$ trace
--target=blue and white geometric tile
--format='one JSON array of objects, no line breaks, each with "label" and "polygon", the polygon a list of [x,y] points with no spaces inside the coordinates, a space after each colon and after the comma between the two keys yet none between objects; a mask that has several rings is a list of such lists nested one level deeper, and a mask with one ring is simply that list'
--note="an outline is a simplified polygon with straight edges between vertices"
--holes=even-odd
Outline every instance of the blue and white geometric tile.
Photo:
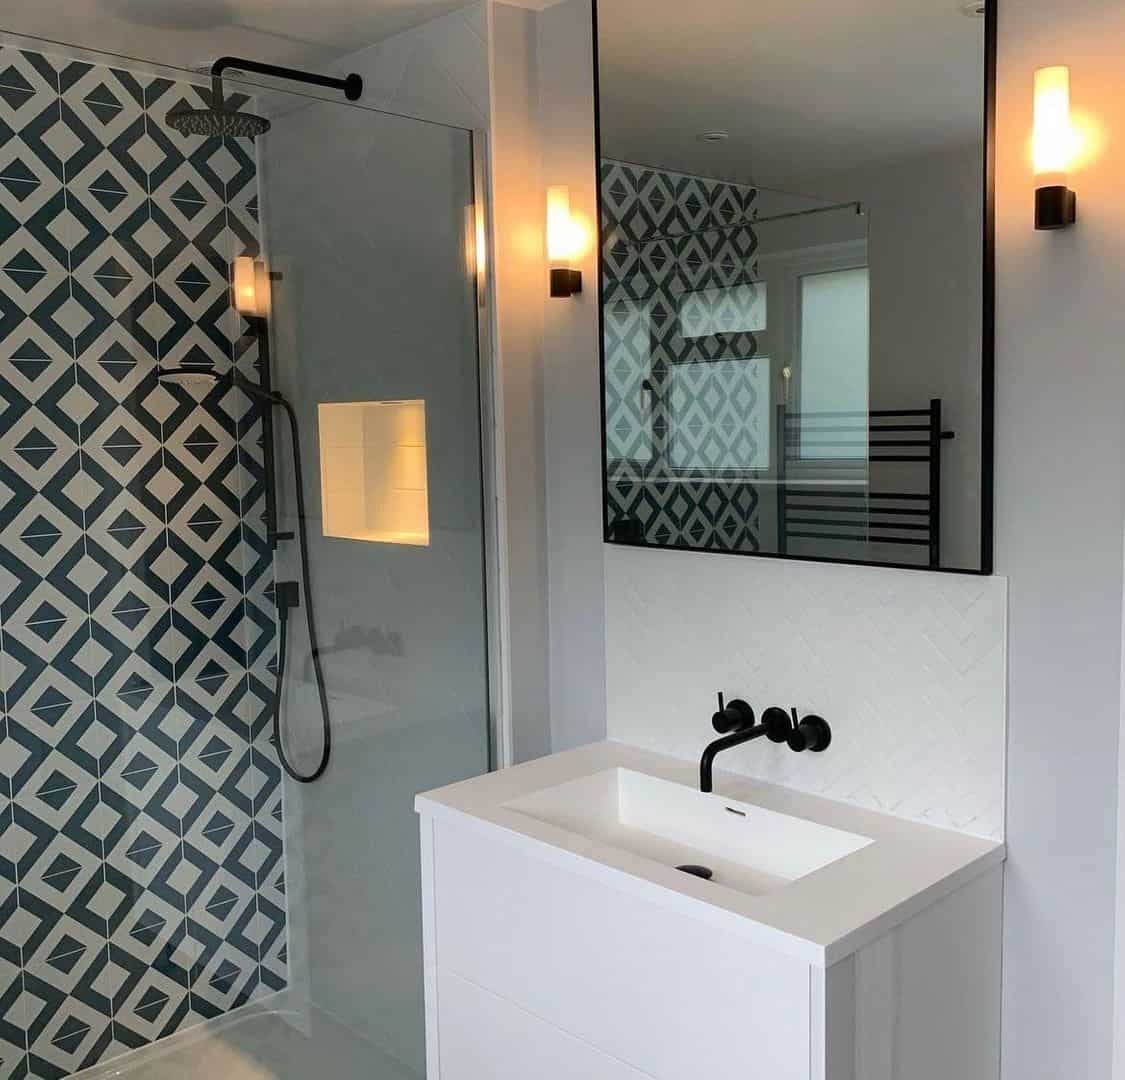
[{"label": "blue and white geometric tile", "polygon": [[244,523],[246,512],[261,513],[261,445],[257,411],[238,393],[210,383],[177,387],[156,381],[157,363],[226,368],[256,354],[230,304],[229,269],[233,255],[258,251],[256,169],[251,145],[185,138],[165,128],[164,113],[178,101],[204,102],[201,89],[115,68],[0,49],[0,345],[8,359],[0,368],[0,699],[7,710],[0,742],[0,888],[7,882],[8,900],[0,895],[0,1058],[35,1075],[62,1076],[284,985],[284,906],[280,872],[280,777],[246,721],[247,653],[263,664],[274,652],[270,562],[260,522]]},{"label": "blue and white geometric tile", "polygon": [[23,974],[28,1013],[26,1018],[30,1060],[30,1075],[42,1077],[65,1076],[98,1062],[112,1037],[112,1006],[103,977],[107,966],[107,945],[103,940],[101,945],[89,947],[82,955],[52,956],[41,951],[25,961]]},{"label": "blue and white geometric tile", "polygon": [[137,1048],[180,1029],[188,1012],[189,974],[194,952],[188,947],[184,914],[157,898],[148,897],[136,906],[134,917],[124,923],[110,944],[110,964],[124,973],[121,986],[113,1001],[114,1039],[131,1048]]}]

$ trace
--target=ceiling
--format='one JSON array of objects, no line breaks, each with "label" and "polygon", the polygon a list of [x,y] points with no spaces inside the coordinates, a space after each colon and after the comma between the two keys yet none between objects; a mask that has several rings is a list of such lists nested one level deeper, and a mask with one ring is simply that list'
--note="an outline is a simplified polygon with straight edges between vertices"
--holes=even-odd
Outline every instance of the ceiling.
[{"label": "ceiling", "polygon": [[180,68],[197,67],[223,54],[242,54],[273,63],[308,64],[334,59],[465,5],[465,0],[0,0],[0,30],[59,42]]},{"label": "ceiling", "polygon": [[[598,0],[602,140],[607,156],[722,177],[778,186],[980,142],[983,115],[984,19],[966,17],[955,0]],[[727,130],[731,138],[717,145],[700,142],[697,134],[712,129]]]}]

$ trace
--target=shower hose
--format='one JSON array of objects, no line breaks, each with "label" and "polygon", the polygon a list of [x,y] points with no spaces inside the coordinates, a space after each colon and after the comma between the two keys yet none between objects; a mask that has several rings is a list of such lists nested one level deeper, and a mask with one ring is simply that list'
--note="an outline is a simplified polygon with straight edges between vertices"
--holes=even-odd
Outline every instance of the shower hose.
[{"label": "shower hose", "polygon": [[281,766],[290,777],[299,783],[306,784],[316,781],[326,772],[331,756],[331,730],[325,682],[319,652],[319,640],[316,632],[310,577],[305,498],[301,457],[300,439],[296,414],[290,403],[278,393],[271,393],[269,401],[285,410],[290,424],[292,453],[294,465],[297,511],[297,531],[299,541],[305,617],[321,713],[323,738],[321,756],[316,768],[310,773],[300,773],[291,762],[283,744],[281,718],[281,707],[287,657],[289,613],[291,602],[278,603],[279,642],[275,692],[273,696],[272,722],[274,741]]}]

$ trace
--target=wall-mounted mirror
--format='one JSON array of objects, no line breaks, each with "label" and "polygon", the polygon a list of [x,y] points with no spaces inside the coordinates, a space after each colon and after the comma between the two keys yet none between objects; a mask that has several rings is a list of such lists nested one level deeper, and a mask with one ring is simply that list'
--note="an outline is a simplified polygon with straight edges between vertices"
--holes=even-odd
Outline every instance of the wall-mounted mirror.
[{"label": "wall-mounted mirror", "polygon": [[994,76],[994,3],[944,0],[705,0],[597,0],[601,274],[606,540],[616,543],[991,573],[992,372],[991,105]]}]

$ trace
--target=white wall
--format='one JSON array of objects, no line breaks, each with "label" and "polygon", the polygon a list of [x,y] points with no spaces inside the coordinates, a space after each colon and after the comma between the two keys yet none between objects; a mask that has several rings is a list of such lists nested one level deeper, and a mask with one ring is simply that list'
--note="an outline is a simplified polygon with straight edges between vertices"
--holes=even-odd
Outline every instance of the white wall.
[{"label": "white wall", "polygon": [[501,542],[508,610],[505,670],[498,675],[508,683],[508,757],[517,762],[540,756],[550,751],[546,526],[543,433],[542,346],[544,310],[540,282],[543,271],[543,221],[537,105],[533,92],[536,81],[536,15],[508,4],[489,3],[491,112],[490,151],[493,232],[490,252],[495,292],[497,420],[501,430],[498,490],[502,523]]},{"label": "white wall", "polygon": [[[1008,822],[1010,857],[1006,875],[1003,1046],[1005,1080],[1106,1079],[1109,1075],[1113,1032],[1113,969],[1122,607],[1122,523],[1125,518],[1125,303],[1125,201],[1120,190],[1125,161],[1121,50],[1125,37],[1125,8],[1112,0],[1073,0],[1061,7],[1050,0],[1001,0],[998,104],[997,567],[1010,578]],[[1080,218],[1077,228],[1060,234],[1036,233],[1031,227],[1033,187],[1027,163],[1033,69],[1058,62],[1071,65],[1075,107],[1093,112],[1110,136],[1099,160],[1074,175]]]},{"label": "white wall", "polygon": [[[544,351],[544,399],[548,512],[547,529],[550,600],[550,697],[552,750],[557,751],[596,740],[604,735],[605,700],[604,563],[600,483],[601,453],[598,297],[595,246],[592,241],[583,261],[584,291],[573,299],[546,299]],[[594,115],[593,80],[583,74],[592,70],[593,40],[590,0],[566,0],[544,10],[538,17],[538,93],[543,144],[542,183],[569,185],[572,211],[593,226],[597,216],[596,172],[590,167],[595,155],[592,124]]]},{"label": "white wall", "polygon": [[546,185],[569,184],[573,210],[593,222],[596,213],[593,159],[592,22],[589,0],[564,0],[539,12],[496,2],[491,4],[492,126],[492,193],[495,209],[498,369],[501,382],[507,558],[511,599],[511,707],[514,760],[523,760],[598,738],[604,734],[605,700],[604,607],[599,476],[601,456],[595,260],[592,245],[582,261],[586,291],[566,300],[548,298],[544,232]]}]

